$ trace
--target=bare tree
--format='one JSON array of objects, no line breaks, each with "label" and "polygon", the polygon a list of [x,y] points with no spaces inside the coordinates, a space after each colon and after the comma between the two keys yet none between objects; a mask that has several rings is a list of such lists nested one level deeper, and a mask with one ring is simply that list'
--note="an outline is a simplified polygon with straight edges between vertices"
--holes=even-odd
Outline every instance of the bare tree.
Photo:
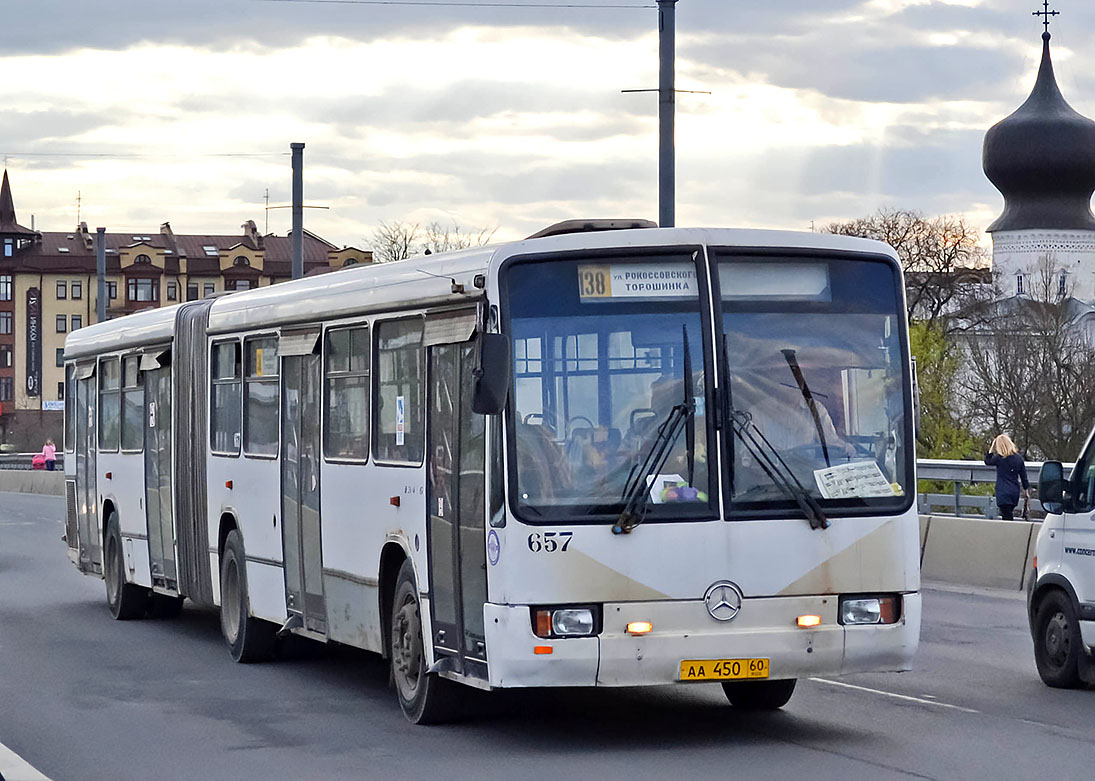
[{"label": "bare tree", "polygon": [[372,239],[368,244],[373,253],[374,262],[389,262],[406,259],[416,254],[421,230],[417,223],[407,223],[400,221],[389,223],[381,221],[378,228],[374,232]]},{"label": "bare tree", "polygon": [[387,262],[405,259],[414,255],[445,252],[483,245],[489,242],[498,228],[464,230],[454,221],[448,228],[437,221],[432,221],[423,228],[417,223],[398,221],[387,223],[382,221],[374,233],[369,244],[376,262]]},{"label": "bare tree", "polygon": [[433,253],[444,252],[468,248],[487,244],[496,232],[497,228],[464,231],[454,220],[448,228],[437,221],[433,221],[426,226],[424,238],[422,242],[423,249]]},{"label": "bare tree", "polygon": [[918,212],[906,210],[880,209],[876,214],[850,221],[833,223],[823,228],[824,232],[875,239],[885,242],[895,249],[905,272],[905,284],[909,319],[926,323],[947,333],[970,320],[968,316],[960,319],[955,315],[969,310],[971,306],[988,298],[991,294],[987,253],[979,242],[981,232],[957,215],[944,215],[929,219]]}]

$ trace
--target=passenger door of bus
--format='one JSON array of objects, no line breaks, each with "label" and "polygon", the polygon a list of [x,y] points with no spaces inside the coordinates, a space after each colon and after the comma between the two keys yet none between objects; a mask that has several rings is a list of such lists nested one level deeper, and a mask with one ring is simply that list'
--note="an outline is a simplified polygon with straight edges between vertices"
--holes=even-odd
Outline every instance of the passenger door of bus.
[{"label": "passenger door of bus", "polygon": [[177,579],[173,509],[171,456],[172,452],[171,373],[170,365],[162,366],[155,355],[144,355],[142,359],[145,400],[145,498],[148,529],[152,585],[173,590],[177,588]]},{"label": "passenger door of bus", "polygon": [[326,636],[327,626],[322,566],[320,504],[320,411],[322,392],[320,356],[313,352],[319,336],[318,329],[302,334],[282,334],[279,345],[282,362],[282,422],[281,475],[283,543],[286,585],[286,606],[290,626],[296,625]]},{"label": "passenger door of bus", "polygon": [[78,567],[81,571],[101,573],[102,566],[96,479],[97,465],[97,393],[94,362],[77,367],[76,429],[75,453],[76,461],[78,546]]},{"label": "passenger door of bus", "polygon": [[[483,679],[487,678],[484,620],[484,604],[487,598],[485,536],[485,478],[484,471],[485,417],[471,412],[473,376],[478,350],[475,341],[429,346],[429,370],[427,500],[431,611],[435,657],[444,669]],[[427,322],[427,345],[431,325]]]}]

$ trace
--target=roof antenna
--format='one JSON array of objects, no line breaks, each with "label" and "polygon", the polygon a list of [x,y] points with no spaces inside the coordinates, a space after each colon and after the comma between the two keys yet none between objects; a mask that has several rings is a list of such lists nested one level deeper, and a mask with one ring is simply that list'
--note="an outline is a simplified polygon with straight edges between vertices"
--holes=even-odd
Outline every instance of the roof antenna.
[{"label": "roof antenna", "polygon": [[465,292],[464,285],[456,282],[455,278],[436,274],[420,269],[415,269],[420,273],[436,278],[449,280],[451,284],[451,292],[454,294],[461,294]]}]

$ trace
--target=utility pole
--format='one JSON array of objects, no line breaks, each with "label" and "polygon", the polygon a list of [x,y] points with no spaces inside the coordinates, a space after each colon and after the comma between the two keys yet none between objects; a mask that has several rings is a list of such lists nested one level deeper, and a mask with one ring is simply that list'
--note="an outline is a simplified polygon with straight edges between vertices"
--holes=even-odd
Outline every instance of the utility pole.
[{"label": "utility pole", "polygon": [[292,166],[292,208],[291,275],[293,279],[303,278],[303,196],[302,173],[304,143],[300,142],[290,143]]},{"label": "utility pole", "polygon": [[675,6],[678,0],[658,0],[659,30],[659,226],[664,227],[675,227],[675,146],[674,142],[675,126]]},{"label": "utility pole", "polygon": [[624,89],[622,93],[659,92],[659,227],[675,227],[675,94],[681,92],[710,95],[710,91],[692,90],[676,90],[675,85],[675,6],[678,0],[657,0],[659,19],[659,85],[658,89]]},{"label": "utility pole", "polygon": [[97,283],[97,295],[96,310],[97,322],[106,322],[106,281],[105,276],[106,272],[105,249],[105,227],[97,227],[96,232],[96,261]]}]

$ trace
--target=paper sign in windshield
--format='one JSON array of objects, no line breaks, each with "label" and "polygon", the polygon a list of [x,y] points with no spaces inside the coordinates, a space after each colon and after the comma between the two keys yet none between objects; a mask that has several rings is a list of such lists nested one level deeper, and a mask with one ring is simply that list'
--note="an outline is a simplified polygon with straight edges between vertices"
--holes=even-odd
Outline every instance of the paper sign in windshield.
[{"label": "paper sign in windshield", "polygon": [[828,467],[814,471],[815,479],[822,497],[828,499],[864,498],[875,497],[891,497],[896,495],[892,485],[883,474],[876,462],[867,460]]},{"label": "paper sign in windshield", "polygon": [[578,265],[578,275],[580,299],[584,302],[611,299],[653,300],[671,298],[698,298],[698,285],[695,267],[688,263],[660,263],[656,264]]}]

